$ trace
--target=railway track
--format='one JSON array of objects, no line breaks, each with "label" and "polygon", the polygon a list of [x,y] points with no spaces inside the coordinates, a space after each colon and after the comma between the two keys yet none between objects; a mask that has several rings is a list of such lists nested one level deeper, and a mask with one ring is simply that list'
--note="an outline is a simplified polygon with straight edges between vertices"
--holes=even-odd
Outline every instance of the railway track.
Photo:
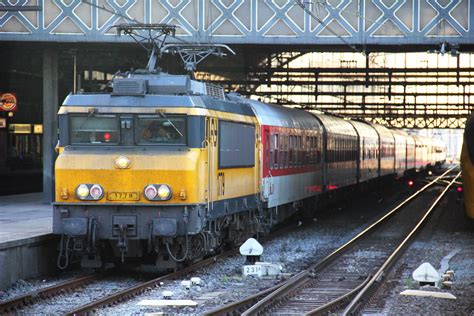
[{"label": "railway track", "polygon": [[[319,262],[308,269],[297,274],[284,283],[251,296],[244,299],[208,312],[207,315],[229,315],[233,314],[254,315],[273,314],[277,315],[308,314],[320,314],[335,311],[346,314],[354,312],[359,306],[362,299],[366,299],[379,283],[385,273],[400,255],[414,235],[421,227],[441,199],[460,174],[456,174],[427,210],[421,216],[416,212],[411,212],[411,219],[405,220],[405,224],[417,222],[414,229],[412,225],[405,225],[405,234],[400,233],[398,237],[391,236],[388,238],[379,233],[384,231],[384,225],[396,220],[395,215],[426,190],[436,184],[444,183],[449,174],[454,172],[455,167],[448,170],[421,188],[363,231]],[[397,225],[397,230],[402,231],[401,227]],[[353,300],[347,303],[351,297]]]},{"label": "railway track", "polygon": [[[366,231],[372,230],[378,223],[383,221],[409,201],[429,187],[443,180],[445,175],[452,170],[449,170],[426,185],[378,221],[370,226],[347,243],[339,248],[316,265],[311,268],[296,275],[288,281],[251,296],[244,300],[224,306],[217,310],[209,312],[209,314],[230,314],[247,310],[246,314],[253,314],[255,308],[276,295],[283,297],[288,294],[290,290],[296,287],[302,282],[306,284],[307,292],[311,290],[311,282],[317,281],[323,287],[329,288],[320,277],[319,273],[339,256],[356,241],[363,238]],[[159,286],[162,282],[179,278],[196,270],[232,255],[236,253],[236,250],[232,250],[209,258],[194,264],[176,272],[159,277],[155,279],[143,282],[68,311],[66,315],[79,315],[89,313],[105,307],[119,303]],[[69,292],[105,277],[104,273],[94,273],[23,295],[0,303],[0,314],[11,313],[26,305],[34,304],[39,301]],[[331,276],[345,280],[344,284],[340,284],[330,293],[326,293],[326,298],[319,301],[315,306],[323,305],[329,301],[342,300],[354,296],[357,292],[354,288],[360,289],[370,282],[369,278],[361,278],[360,274],[354,275],[343,273],[339,275],[335,274]],[[290,228],[281,231],[269,237],[282,234]],[[299,308],[301,302],[297,302],[295,307]],[[260,302],[256,306],[254,302]]]},{"label": "railway track", "polygon": [[[82,315],[100,308],[106,307],[131,298],[153,288],[158,287],[164,281],[175,279],[227,257],[235,254],[236,250],[234,249],[214,256],[191,265],[178,271],[164,275],[159,277],[127,288],[68,311],[65,315]],[[77,289],[105,278],[109,275],[112,275],[114,270],[101,273],[93,273],[66,281],[1,302],[0,303],[0,315],[14,313],[21,308],[38,303],[44,300],[68,293],[72,292]]]},{"label": "railway track", "polygon": [[110,295],[76,308],[67,312],[66,315],[83,315],[95,311],[95,310],[116,304],[132,298],[154,288],[159,287],[162,282],[175,279],[183,276],[215,262],[235,254],[236,250],[230,250],[220,254],[216,255],[196,263],[172,273],[167,274],[151,280],[144,282]]},{"label": "railway track", "polygon": [[0,303],[0,315],[11,313],[20,308],[36,303],[36,302],[66,293],[78,288],[99,280],[105,277],[108,273],[92,273],[69,280],[41,289],[1,302]]},{"label": "railway track", "polygon": [[[107,307],[132,298],[154,288],[159,287],[163,282],[179,278],[194,271],[236,254],[238,249],[233,249],[195,263],[178,271],[161,276],[126,288],[73,309],[65,313],[67,315],[80,315],[89,313],[101,308]],[[72,292],[77,289],[88,285],[94,282],[104,279],[109,275],[113,275],[113,270],[100,273],[93,273],[63,282],[16,297],[2,302],[0,302],[0,315],[12,313],[26,306],[37,304],[41,301]],[[296,227],[291,225],[277,231],[263,239],[263,241],[280,235]]]}]

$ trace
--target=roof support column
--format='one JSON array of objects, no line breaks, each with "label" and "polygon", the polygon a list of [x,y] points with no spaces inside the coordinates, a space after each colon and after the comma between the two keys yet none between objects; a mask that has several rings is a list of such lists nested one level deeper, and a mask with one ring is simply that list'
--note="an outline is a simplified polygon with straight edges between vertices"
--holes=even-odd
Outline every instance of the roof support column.
[{"label": "roof support column", "polygon": [[43,203],[51,203],[54,199],[54,161],[56,156],[54,151],[57,141],[57,125],[58,97],[58,52],[57,48],[46,48],[43,52]]}]

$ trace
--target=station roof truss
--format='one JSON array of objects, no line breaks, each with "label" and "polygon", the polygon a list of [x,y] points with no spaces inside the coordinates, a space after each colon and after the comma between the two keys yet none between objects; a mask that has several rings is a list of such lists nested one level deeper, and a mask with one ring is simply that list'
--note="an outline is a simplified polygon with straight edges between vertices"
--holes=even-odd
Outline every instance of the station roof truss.
[{"label": "station roof truss", "polygon": [[[274,59],[254,67],[231,69],[227,66],[225,72],[245,72],[245,75],[235,75],[230,79],[222,77],[209,78],[213,83],[222,85],[229,91],[234,91],[246,96],[258,98],[265,102],[277,103],[287,106],[333,113],[348,117],[362,119],[390,127],[405,128],[463,128],[467,118],[474,108],[474,68],[460,66],[458,57],[458,64],[452,67],[395,68],[389,67],[349,67],[352,65],[341,63],[341,67],[289,67]],[[213,71],[219,73],[220,69],[214,67]]]},{"label": "station roof truss", "polygon": [[0,1],[0,41],[108,43],[130,43],[132,38],[115,36],[111,27],[119,23],[177,24],[176,37],[190,42],[217,41],[229,45],[271,45],[312,47],[316,46],[363,47],[387,46],[394,50],[401,46],[437,45],[448,38],[451,45],[472,47],[474,42],[473,21],[474,10],[470,0],[419,0],[415,1],[373,0],[307,1],[300,0],[274,1],[247,0],[243,1],[207,0],[158,1],[154,0],[109,0],[33,1],[24,0],[20,1]]}]

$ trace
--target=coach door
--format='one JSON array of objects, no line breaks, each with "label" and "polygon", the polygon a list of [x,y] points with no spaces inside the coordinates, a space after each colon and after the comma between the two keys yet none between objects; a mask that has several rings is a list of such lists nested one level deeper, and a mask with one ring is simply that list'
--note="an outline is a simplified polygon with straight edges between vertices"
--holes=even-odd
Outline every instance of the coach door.
[{"label": "coach door", "polygon": [[262,167],[262,196],[263,200],[267,201],[273,193],[274,188],[273,177],[271,171],[271,167],[273,155],[273,151],[272,142],[275,135],[271,135],[270,131],[270,127],[265,126],[263,131],[264,157]]}]

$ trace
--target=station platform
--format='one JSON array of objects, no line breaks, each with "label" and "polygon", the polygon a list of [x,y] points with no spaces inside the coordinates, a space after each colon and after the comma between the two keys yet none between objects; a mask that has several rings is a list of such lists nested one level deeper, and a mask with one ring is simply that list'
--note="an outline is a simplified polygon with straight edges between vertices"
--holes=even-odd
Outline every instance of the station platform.
[{"label": "station platform", "polygon": [[31,193],[27,194],[0,196],[0,245],[5,243],[48,234],[52,233],[52,215],[53,209],[51,205],[42,203],[42,193]]},{"label": "station platform", "polygon": [[56,256],[56,249],[58,242],[57,236],[52,235],[52,219],[53,209],[52,205],[42,203],[42,193],[29,193],[20,195],[0,196],[0,291],[10,287],[18,280],[35,277],[49,273],[56,268],[55,260]]}]

